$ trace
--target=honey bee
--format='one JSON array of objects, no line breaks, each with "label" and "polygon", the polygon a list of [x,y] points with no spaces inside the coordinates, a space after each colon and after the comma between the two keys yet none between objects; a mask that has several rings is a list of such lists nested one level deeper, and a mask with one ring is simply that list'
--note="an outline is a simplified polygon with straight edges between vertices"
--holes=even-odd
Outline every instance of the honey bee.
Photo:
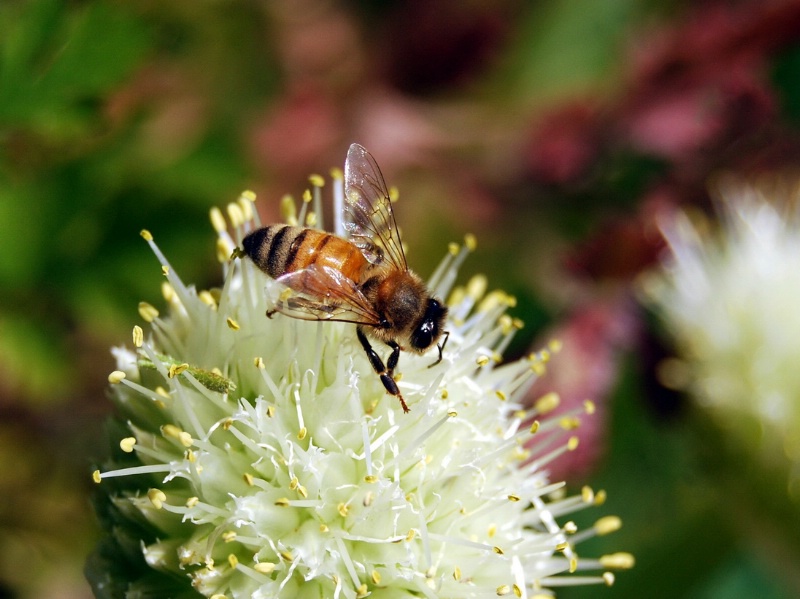
[{"label": "honey bee", "polygon": [[[343,238],[320,230],[282,224],[270,225],[253,231],[244,238],[242,254],[247,255],[262,271],[291,290],[286,298],[284,294],[267,316],[272,317],[276,312],[298,319],[355,323],[358,339],[387,392],[398,398],[405,413],[409,409],[394,379],[401,350],[422,354],[436,344],[440,355],[432,366],[439,363],[449,333],[443,330],[448,308],[430,293],[418,275],[409,270],[383,175],[371,154],[359,144],[351,144],[345,166],[344,220],[347,237]],[[385,343],[392,349],[385,364],[370,343],[369,338]]]}]

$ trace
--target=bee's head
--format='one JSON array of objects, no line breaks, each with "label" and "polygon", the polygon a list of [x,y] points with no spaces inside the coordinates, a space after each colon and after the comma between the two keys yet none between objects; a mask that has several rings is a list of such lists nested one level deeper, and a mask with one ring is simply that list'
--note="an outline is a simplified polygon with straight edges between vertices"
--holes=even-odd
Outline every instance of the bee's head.
[{"label": "bee's head", "polygon": [[424,314],[414,328],[410,336],[410,343],[412,351],[422,353],[438,341],[442,333],[443,325],[447,315],[447,307],[442,305],[437,299],[429,297]]}]

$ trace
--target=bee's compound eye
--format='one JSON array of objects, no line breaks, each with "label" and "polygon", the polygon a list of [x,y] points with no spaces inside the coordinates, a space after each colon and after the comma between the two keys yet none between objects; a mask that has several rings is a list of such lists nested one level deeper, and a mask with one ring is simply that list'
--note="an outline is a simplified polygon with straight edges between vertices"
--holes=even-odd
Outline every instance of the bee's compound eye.
[{"label": "bee's compound eye", "polygon": [[411,338],[411,343],[416,349],[423,350],[428,348],[432,344],[435,325],[432,321],[426,320],[415,330]]},{"label": "bee's compound eye", "polygon": [[418,350],[423,351],[430,347],[440,337],[441,326],[446,316],[447,310],[436,299],[430,298],[428,303],[425,314],[421,321],[413,333],[410,340],[413,347]]}]

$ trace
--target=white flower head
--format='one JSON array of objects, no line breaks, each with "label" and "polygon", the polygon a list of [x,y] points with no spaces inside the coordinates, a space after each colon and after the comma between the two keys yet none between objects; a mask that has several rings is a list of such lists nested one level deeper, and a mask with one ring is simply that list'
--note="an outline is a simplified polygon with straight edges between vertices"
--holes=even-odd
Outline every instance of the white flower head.
[{"label": "white flower head", "polygon": [[[477,276],[466,287],[452,289],[458,267],[475,244],[470,237],[461,247],[454,244],[428,284],[438,297],[450,295],[449,338],[441,363],[436,364],[436,349],[423,356],[401,353],[398,384],[412,411],[405,415],[372,369],[350,323],[305,322],[282,315],[264,316],[282,289],[246,259],[228,259],[245,234],[258,225],[252,194],[245,194],[226,211],[211,210],[225,282],[222,288],[199,292],[181,281],[146,231],[142,233],[162,264],[167,316],[146,303],[139,306],[150,331],[134,327],[134,351],[117,350],[118,368],[109,378],[120,416],[118,456],[94,477],[108,497],[98,508],[109,533],[86,569],[98,596],[202,596],[218,598],[381,597],[548,597],[560,585],[614,581],[609,569],[630,567],[633,558],[624,552],[597,559],[579,559],[573,548],[578,541],[619,528],[619,518],[606,516],[584,532],[562,517],[603,500],[604,494],[585,487],[578,496],[565,496],[562,483],[551,483],[543,469],[551,459],[576,446],[563,417],[556,422],[538,419],[556,403],[551,395],[526,410],[519,402],[546,364],[548,351],[502,365],[499,356],[520,324],[503,314],[512,300],[502,292],[485,293],[486,279]],[[286,220],[319,225],[320,177],[299,214],[287,203]],[[342,194],[341,172],[334,172],[334,193]],[[576,575],[575,570],[599,570],[597,575]]]},{"label": "white flower head", "polygon": [[760,444],[766,457],[774,457],[777,450],[800,464],[800,309],[800,217],[796,214],[784,214],[757,189],[730,180],[722,189],[721,229],[716,235],[696,226],[682,213],[662,226],[671,251],[662,272],[649,282],[646,290],[675,340],[680,360],[669,362],[664,370],[667,380],[686,388],[697,401],[748,441]]}]

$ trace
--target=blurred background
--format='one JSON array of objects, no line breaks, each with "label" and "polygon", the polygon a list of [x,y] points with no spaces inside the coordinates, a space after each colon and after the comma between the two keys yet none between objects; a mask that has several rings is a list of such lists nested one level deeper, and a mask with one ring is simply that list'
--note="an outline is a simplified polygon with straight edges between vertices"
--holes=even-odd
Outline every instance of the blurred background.
[{"label": "blurred background", "polygon": [[247,187],[257,192],[264,221],[274,220],[283,193],[302,194],[309,174],[342,166],[348,145],[355,140],[368,148],[401,194],[396,211],[414,269],[427,276],[452,242],[474,232],[480,248],[462,268],[463,279],[480,272],[519,300],[511,314],[527,323],[507,355],[514,359],[556,337],[565,345],[537,393],[556,388],[566,403],[592,398],[599,410],[583,427],[580,450],[555,466],[554,478],[565,477],[574,491],[586,483],[609,492],[605,506],[584,516],[583,525],[608,512],[622,516],[624,529],[580,549],[585,556],[626,550],[636,554],[636,569],[618,574],[614,588],[581,587],[560,592],[559,597],[786,598],[800,595],[800,493],[792,491],[790,465],[754,457],[753,447],[728,440],[725,430],[681,393],[660,384],[659,365],[673,352],[669,335],[637,298],[637,283],[665,251],[655,216],[682,206],[714,218],[708,186],[721,172],[753,177],[796,171],[800,154],[800,1],[519,0],[170,0],[1,0],[0,5],[0,509],[0,597],[85,599],[91,596],[81,568],[98,535],[90,504],[92,463],[107,451],[105,382],[114,365],[108,348],[129,342],[141,299],[160,306],[161,268],[138,234],[148,227],[183,279],[205,288],[221,280],[207,210],[233,200]]}]

